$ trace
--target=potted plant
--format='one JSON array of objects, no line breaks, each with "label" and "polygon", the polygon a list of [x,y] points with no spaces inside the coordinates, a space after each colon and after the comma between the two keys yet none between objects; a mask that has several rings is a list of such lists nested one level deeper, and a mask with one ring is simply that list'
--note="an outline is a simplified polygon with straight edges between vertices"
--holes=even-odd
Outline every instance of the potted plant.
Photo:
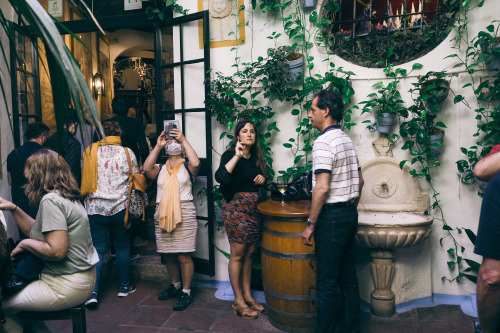
[{"label": "potted plant", "polygon": [[443,72],[430,72],[424,76],[419,79],[419,83],[420,87],[419,92],[421,98],[424,104],[429,111],[435,112],[439,111],[442,104],[446,99],[449,93],[450,88],[450,84],[448,80],[444,79],[447,73]]},{"label": "potted plant", "polygon": [[486,29],[486,31],[480,31],[477,35],[472,42],[473,45],[476,50],[474,53],[477,55],[477,62],[484,62],[486,70],[496,70],[500,69],[500,37],[498,37],[498,25],[495,31],[494,25],[489,25]]},{"label": "potted plant", "polygon": [[304,63],[304,58],[303,54],[294,52],[286,56],[286,63],[293,83],[297,83],[301,81],[304,75],[304,71],[303,67]]},{"label": "potted plant", "polygon": [[[259,57],[256,67],[256,77],[259,77],[258,82],[262,84],[264,93],[263,96],[271,102],[278,100],[282,102],[286,100],[289,101],[293,100],[295,92],[291,87],[295,81],[296,75],[292,74],[290,67],[287,63],[288,60],[294,53],[290,47],[284,46],[271,48],[267,49],[267,57],[266,59]],[[298,65],[293,65],[294,66],[294,72]]]}]

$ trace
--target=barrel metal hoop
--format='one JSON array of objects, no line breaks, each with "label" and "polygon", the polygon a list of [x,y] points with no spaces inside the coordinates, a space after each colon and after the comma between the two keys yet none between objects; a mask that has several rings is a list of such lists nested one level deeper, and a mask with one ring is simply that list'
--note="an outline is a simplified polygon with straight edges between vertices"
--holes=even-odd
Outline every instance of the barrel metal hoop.
[{"label": "barrel metal hoop", "polygon": [[306,223],[307,221],[307,216],[305,217],[287,217],[271,216],[267,216],[263,219],[267,222],[267,221],[274,222],[297,222]]},{"label": "barrel metal hoop", "polygon": [[266,309],[272,316],[272,314],[276,314],[282,318],[302,319],[316,319],[316,314],[315,312],[307,313],[287,313],[279,311],[268,306]]},{"label": "barrel metal hoop", "polygon": [[316,295],[304,295],[292,294],[280,293],[269,289],[265,287],[264,288],[264,292],[270,296],[274,297],[275,298],[282,299],[290,301],[303,301],[307,302],[316,300]]},{"label": "barrel metal hoop", "polygon": [[278,231],[264,227],[264,231],[265,235],[266,233],[272,236],[275,236],[283,238],[302,238],[302,233],[288,232],[284,232]]},{"label": "barrel metal hoop", "polygon": [[261,250],[262,253],[267,255],[271,257],[274,257],[279,259],[294,260],[305,260],[314,259],[315,257],[315,253],[285,253],[273,251],[262,247]]}]

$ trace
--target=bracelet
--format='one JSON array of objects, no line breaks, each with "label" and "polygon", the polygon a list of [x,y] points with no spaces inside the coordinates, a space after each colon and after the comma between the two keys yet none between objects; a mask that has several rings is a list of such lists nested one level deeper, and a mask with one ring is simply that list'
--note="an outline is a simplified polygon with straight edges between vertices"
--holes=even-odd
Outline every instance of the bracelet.
[{"label": "bracelet", "polygon": [[316,224],[316,222],[313,222],[308,218],[306,223],[308,227],[309,226],[315,226]]},{"label": "bracelet", "polygon": [[18,206],[16,204],[16,207],[12,210],[9,211],[12,213],[13,213],[17,210]]}]

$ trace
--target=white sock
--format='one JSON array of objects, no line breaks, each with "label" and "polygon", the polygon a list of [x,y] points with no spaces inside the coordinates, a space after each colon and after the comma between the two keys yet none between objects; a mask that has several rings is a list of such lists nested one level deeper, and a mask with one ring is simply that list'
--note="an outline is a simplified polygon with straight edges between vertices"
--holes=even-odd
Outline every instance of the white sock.
[{"label": "white sock", "polygon": [[190,297],[191,289],[182,289],[182,292],[188,294]]},{"label": "white sock", "polygon": [[180,289],[181,287],[181,282],[180,281],[178,282],[173,283],[173,285],[176,289]]}]

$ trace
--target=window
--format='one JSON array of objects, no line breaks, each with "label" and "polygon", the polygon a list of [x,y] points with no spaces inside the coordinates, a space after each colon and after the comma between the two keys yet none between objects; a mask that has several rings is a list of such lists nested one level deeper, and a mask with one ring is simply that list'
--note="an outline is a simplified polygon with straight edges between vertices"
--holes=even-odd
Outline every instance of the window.
[{"label": "window", "polygon": [[12,71],[12,87],[13,99],[12,108],[15,146],[17,147],[23,144],[23,135],[28,124],[37,121],[41,121],[40,92],[38,69],[38,53],[34,41],[23,32],[22,26],[14,25],[15,32],[14,47],[11,47],[11,64],[15,71]]},{"label": "window", "polygon": [[385,60],[389,49],[394,45],[394,51],[388,60],[393,64],[401,64],[415,59],[429,52],[445,39],[451,29],[454,19],[454,10],[448,1],[438,0],[340,0],[336,1],[330,0],[324,6],[322,15],[324,24],[321,30],[321,34],[329,50],[344,59],[365,67],[378,67],[377,62]]}]

